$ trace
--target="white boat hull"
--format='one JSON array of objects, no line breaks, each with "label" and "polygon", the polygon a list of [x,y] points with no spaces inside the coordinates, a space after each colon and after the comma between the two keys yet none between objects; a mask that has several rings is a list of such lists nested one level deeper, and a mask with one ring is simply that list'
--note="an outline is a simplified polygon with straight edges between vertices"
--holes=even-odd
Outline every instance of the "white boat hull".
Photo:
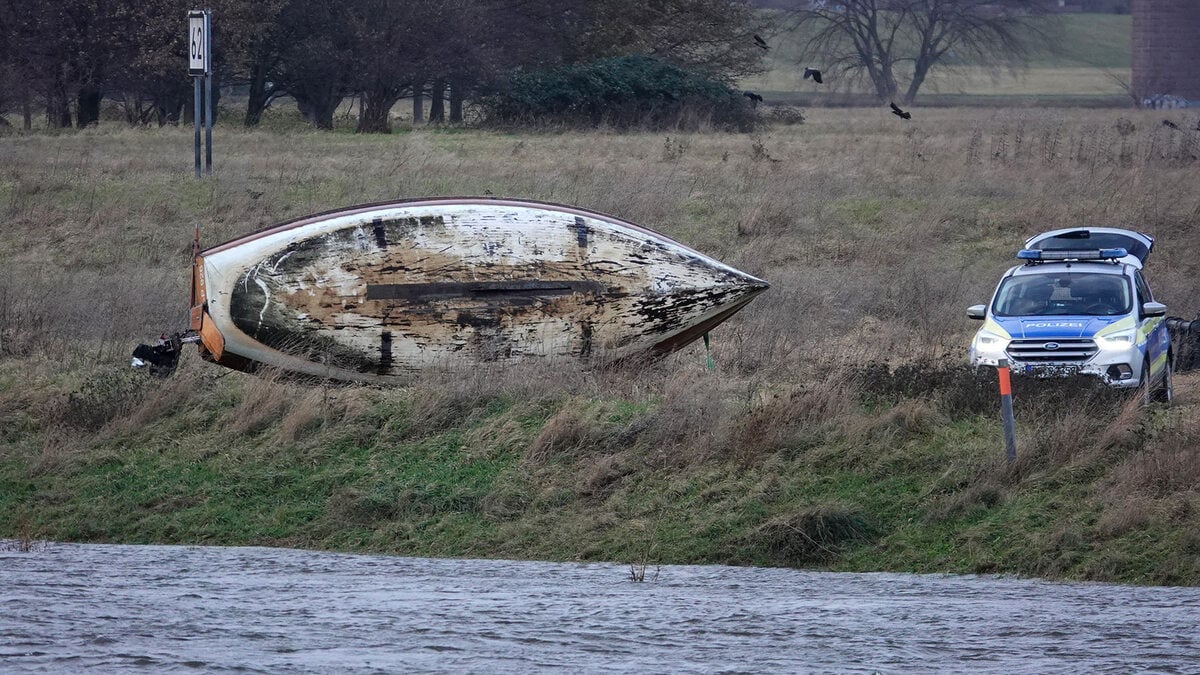
[{"label": "white boat hull", "polygon": [[697,338],[766,289],[768,284],[648,229],[601,214],[558,205],[503,199],[458,198],[409,201],[352,208],[285,223],[200,252],[197,258],[192,327],[200,331],[204,352],[218,363],[247,370],[261,364],[318,377],[371,381],[399,378],[421,370],[531,359],[610,360],[673,350]]}]

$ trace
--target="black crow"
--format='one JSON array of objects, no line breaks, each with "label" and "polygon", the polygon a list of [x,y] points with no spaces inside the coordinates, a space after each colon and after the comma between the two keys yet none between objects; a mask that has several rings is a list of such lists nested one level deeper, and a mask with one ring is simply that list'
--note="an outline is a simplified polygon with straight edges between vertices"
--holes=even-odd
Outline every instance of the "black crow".
[{"label": "black crow", "polygon": [[821,72],[820,70],[814,68],[806,67],[803,73],[803,79],[808,79],[811,77],[816,83],[821,84],[823,83]]},{"label": "black crow", "polygon": [[903,119],[907,120],[911,119],[911,113],[903,110],[899,107],[893,102],[891,102],[890,105],[892,113]]},{"label": "black crow", "polygon": [[1171,120],[1167,119],[1162,119],[1162,125],[1168,127],[1172,129],[1178,130],[1179,126]]},{"label": "black crow", "polygon": [[758,46],[764,50],[768,50],[769,47],[765,40],[760,36],[754,33],[753,39],[757,46]]}]

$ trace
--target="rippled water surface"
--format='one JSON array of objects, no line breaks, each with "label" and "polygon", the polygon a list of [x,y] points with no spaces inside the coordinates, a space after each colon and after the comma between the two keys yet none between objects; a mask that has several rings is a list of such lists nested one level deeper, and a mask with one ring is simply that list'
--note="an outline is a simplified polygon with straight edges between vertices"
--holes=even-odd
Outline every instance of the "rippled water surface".
[{"label": "rippled water surface", "polygon": [[283,549],[50,544],[34,553],[0,552],[0,671],[149,671],[210,669],[276,672],[382,671],[626,671],[647,672],[964,671],[983,672],[1112,671],[1200,672],[1200,589],[1144,588],[1088,584],[1064,584],[997,578],[817,573],[776,569],[676,566],[648,569],[645,583],[631,582],[628,567],[616,565],[422,559],[324,553]]}]

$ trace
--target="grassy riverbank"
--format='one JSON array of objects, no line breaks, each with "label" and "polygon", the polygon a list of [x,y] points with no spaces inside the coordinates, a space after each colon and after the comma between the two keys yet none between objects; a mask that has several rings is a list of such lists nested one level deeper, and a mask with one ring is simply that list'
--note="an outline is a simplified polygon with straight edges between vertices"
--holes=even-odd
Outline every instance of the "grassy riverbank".
[{"label": "grassy riverbank", "polygon": [[[956,369],[974,325],[961,316],[965,306],[984,299],[1023,236],[1064,224],[1134,225],[1160,238],[1148,276],[1174,314],[1193,316],[1200,284],[1194,226],[1200,207],[1194,184],[1197,137],[1163,128],[1155,115],[1118,111],[924,110],[908,125],[873,111],[812,111],[807,123],[755,135],[570,133],[513,135],[468,131],[415,131],[384,138],[217,129],[217,177],[199,183],[190,177],[190,135],[184,130],[106,130],[0,138],[0,536],[97,541],[284,545],[424,555],[794,565],[846,570],[975,571],[1172,584],[1200,584],[1200,431],[1196,382],[1181,377],[1179,405],[1145,410],[1087,388],[1019,390],[1020,461],[1005,465],[991,386]],[[430,377],[402,390],[316,386],[226,372],[187,353],[181,372],[167,382],[136,377],[125,368],[132,344],[184,324],[188,251],[194,222],[211,243],[293,216],[354,203],[421,195],[490,193],[574,203],[642,222],[772,282],[772,290],[712,334],[716,371],[706,371],[701,346],[644,369],[556,373],[535,367]]]}]

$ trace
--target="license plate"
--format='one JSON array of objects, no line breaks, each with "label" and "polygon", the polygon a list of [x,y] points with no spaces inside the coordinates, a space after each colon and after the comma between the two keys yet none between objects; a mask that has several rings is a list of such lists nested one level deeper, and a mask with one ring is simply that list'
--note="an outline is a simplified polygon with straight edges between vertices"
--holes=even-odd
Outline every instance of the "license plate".
[{"label": "license plate", "polygon": [[1025,365],[1025,372],[1026,375],[1038,378],[1047,378],[1066,377],[1078,375],[1080,368],[1075,365]]}]

